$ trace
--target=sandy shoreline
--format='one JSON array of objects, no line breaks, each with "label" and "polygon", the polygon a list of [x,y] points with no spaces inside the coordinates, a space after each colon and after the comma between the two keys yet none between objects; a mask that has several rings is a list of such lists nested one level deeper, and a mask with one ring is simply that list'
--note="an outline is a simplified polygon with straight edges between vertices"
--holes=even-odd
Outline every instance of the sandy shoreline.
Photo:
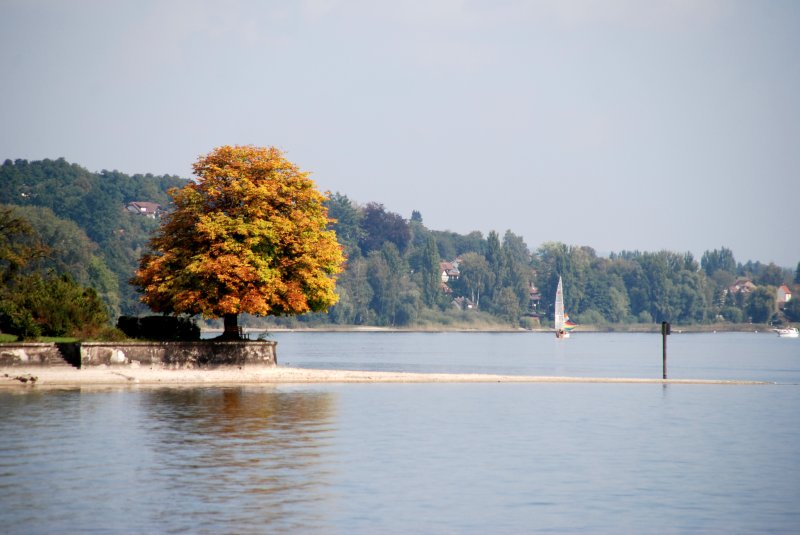
[{"label": "sandy shoreline", "polygon": [[100,366],[81,369],[66,367],[19,367],[0,368],[0,388],[20,388],[100,386],[109,385],[177,385],[217,386],[234,385],[313,383],[606,383],[751,385],[771,383],[748,381],[673,379],[568,377],[473,374],[413,373],[305,369],[285,367],[224,367],[212,369],[187,369],[179,370],[145,366]]}]

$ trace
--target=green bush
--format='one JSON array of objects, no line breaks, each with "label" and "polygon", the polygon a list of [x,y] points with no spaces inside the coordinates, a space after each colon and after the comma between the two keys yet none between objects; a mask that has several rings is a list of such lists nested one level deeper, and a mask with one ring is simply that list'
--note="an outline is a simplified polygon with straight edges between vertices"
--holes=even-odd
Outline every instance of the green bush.
[{"label": "green bush", "polygon": [[200,329],[196,323],[190,319],[184,317],[151,315],[143,317],[122,316],[118,319],[117,328],[130,338],[139,338],[164,341],[173,340],[191,341],[200,339]]},{"label": "green bush", "polygon": [[16,336],[19,339],[32,339],[41,335],[41,329],[34,319],[30,311],[21,307],[16,303],[10,300],[0,300],[0,331]]},{"label": "green bush", "polygon": [[93,289],[83,287],[77,284],[67,275],[60,276],[32,274],[18,277],[3,289],[0,295],[0,330],[15,334],[22,339],[28,339],[40,336],[73,336],[76,332],[99,328],[108,324],[108,319],[105,306]]},{"label": "green bush", "polygon": [[598,311],[593,309],[589,309],[584,312],[576,315],[575,316],[575,320],[578,324],[585,325],[604,325],[606,321],[603,315]]},{"label": "green bush", "polygon": [[733,323],[742,323],[744,319],[744,314],[742,310],[736,307],[730,306],[722,309],[721,314],[725,321]]}]

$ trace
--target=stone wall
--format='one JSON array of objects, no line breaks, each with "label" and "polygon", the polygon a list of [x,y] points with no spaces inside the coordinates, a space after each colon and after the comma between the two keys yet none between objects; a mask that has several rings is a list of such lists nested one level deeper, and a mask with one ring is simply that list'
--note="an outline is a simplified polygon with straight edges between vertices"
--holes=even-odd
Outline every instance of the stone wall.
[{"label": "stone wall", "polygon": [[[67,366],[70,364],[77,366],[77,359],[70,363],[61,352],[59,346],[62,344],[46,343],[4,343],[0,345],[0,366],[6,367],[23,366]],[[75,357],[74,351],[70,356]]]},{"label": "stone wall", "polygon": [[129,342],[125,343],[93,342],[66,344],[42,343],[24,343],[0,344],[0,366],[50,366],[71,364],[76,367],[104,365],[128,365],[135,362],[141,365],[154,365],[172,368],[197,368],[223,366],[263,365],[270,366],[277,366],[276,341],[212,341],[206,340],[193,342]]},{"label": "stone wall", "polygon": [[261,365],[275,366],[277,362],[276,347],[277,343],[273,341],[212,341],[206,340],[193,342],[140,342],[118,343],[82,343],[80,348],[81,366],[106,365],[122,365],[137,362],[142,365],[158,365],[174,368],[195,368],[225,366]]}]

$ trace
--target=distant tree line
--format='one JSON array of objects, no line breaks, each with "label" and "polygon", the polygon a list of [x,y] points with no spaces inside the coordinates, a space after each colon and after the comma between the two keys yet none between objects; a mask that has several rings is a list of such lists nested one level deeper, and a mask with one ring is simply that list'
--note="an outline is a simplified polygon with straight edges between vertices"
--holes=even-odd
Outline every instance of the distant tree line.
[{"label": "distant tree line", "polygon": [[[782,283],[795,288],[800,282],[800,262],[795,273],[771,263],[766,265],[759,262],[736,263],[732,251],[726,248],[705,252],[699,264],[691,253],[624,251],[600,258],[592,248],[547,241],[532,253],[521,237],[508,230],[502,237],[492,231],[485,238],[477,231],[467,235],[429,230],[423,225],[421,214],[414,212],[409,222],[374,202],[360,207],[338,192],[329,201],[330,215],[337,221],[333,226],[345,247],[350,262],[340,281],[341,302],[328,314],[327,321],[346,324],[411,325],[429,310],[448,312],[459,299],[514,326],[527,316],[550,322],[558,276],[564,278],[565,300],[571,318],[581,324],[644,323],[667,321],[684,324],[800,321],[799,299],[792,300],[781,310],[776,302],[777,289]],[[440,260],[457,260],[460,277],[442,286]],[[751,291],[732,292],[736,279],[750,279],[756,287]]]},{"label": "distant tree line", "polygon": [[[463,236],[456,233],[430,230],[424,226],[421,214],[415,211],[409,221],[373,202],[360,207],[343,194],[335,193],[328,200],[329,216],[336,220],[332,225],[348,258],[346,270],[339,278],[338,291],[341,298],[324,319],[337,324],[392,326],[408,326],[449,315],[469,319],[459,313],[463,307],[456,307],[454,299],[461,297],[472,305],[474,311],[481,311],[515,325],[529,309],[529,287],[532,281],[531,256],[523,239],[509,231],[501,238],[493,231],[485,238],[478,231]],[[458,262],[459,278],[442,283],[442,260]]]},{"label": "distant tree line", "polygon": [[[756,262],[737,263],[730,249],[707,250],[698,262],[690,253],[622,251],[600,258],[592,248],[547,241],[533,250],[513,231],[463,234],[428,229],[416,210],[408,220],[375,201],[362,205],[337,192],[324,202],[348,261],[337,282],[338,303],[326,313],[307,314],[296,319],[276,320],[312,324],[404,326],[485,322],[527,327],[550,323],[557,277],[563,277],[567,311],[578,324],[649,323],[665,320],[678,324],[800,321],[800,263],[795,272],[775,265]],[[11,317],[13,295],[20,296],[24,281],[42,295],[58,295],[57,284],[70,284],[81,291],[92,291],[112,322],[119,314],[136,315],[148,312],[129,282],[159,221],[127,212],[124,205],[133,201],[155,202],[169,210],[168,189],[185,185],[187,180],[174,176],[128,175],[114,171],[91,172],[61,159],[30,162],[6,160],[0,168],[0,197],[6,219],[20,223],[27,231],[4,232],[0,244],[0,266],[5,318]],[[792,289],[796,297],[779,309],[776,299],[777,288],[784,283]],[[456,263],[458,276],[442,280],[442,261]],[[737,279],[747,278],[755,285],[747,291],[731,291]],[[17,278],[22,275],[41,278],[43,286]],[[26,305],[16,302],[17,312]]]},{"label": "distant tree line", "polygon": [[[551,304],[557,276],[562,274],[565,284],[565,302],[577,321],[584,324],[674,322],[680,324],[700,324],[720,322],[739,323],[745,322],[762,323],[800,320],[795,301],[780,311],[777,302],[777,287],[785,283],[790,287],[800,284],[800,263],[795,273],[772,264],[756,263],[736,264],[732,252],[726,248],[705,252],[698,264],[691,253],[625,251],[611,254],[608,258],[598,257],[590,247],[571,247],[558,243],[546,243],[538,250],[534,261],[537,271],[537,283],[541,289],[544,302]],[[755,286],[752,290],[734,291],[734,282],[742,279],[750,280]]]}]

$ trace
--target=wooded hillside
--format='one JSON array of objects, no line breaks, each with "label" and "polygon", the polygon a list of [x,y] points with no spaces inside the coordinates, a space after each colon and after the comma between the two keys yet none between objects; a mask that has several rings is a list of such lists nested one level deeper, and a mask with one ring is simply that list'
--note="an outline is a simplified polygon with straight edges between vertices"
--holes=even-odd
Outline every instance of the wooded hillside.
[{"label": "wooded hillside", "polygon": [[[278,321],[323,324],[394,326],[473,324],[499,322],[511,326],[549,325],[557,277],[563,277],[567,312],[579,324],[674,322],[681,323],[800,321],[800,298],[778,305],[776,291],[783,284],[797,296],[800,271],[752,261],[737,264],[732,251],[724,248],[706,251],[698,261],[690,253],[624,251],[600,258],[592,248],[547,241],[533,250],[513,231],[463,234],[426,228],[421,213],[415,212],[407,219],[376,202],[361,205],[337,192],[326,202],[338,238],[349,258],[338,284],[339,302],[326,314],[312,314]],[[43,239],[60,252],[31,265],[31,269],[70,273],[81,284],[95,288],[113,317],[148,313],[129,283],[149,238],[160,222],[155,214],[128,209],[131,202],[153,203],[169,210],[168,188],[183,186],[187,181],[176,176],[128,175],[114,171],[93,172],[59,159],[38,161],[6,160],[0,168],[0,203],[19,208],[15,213],[27,220]],[[737,286],[737,282],[747,279],[753,286]]]}]

